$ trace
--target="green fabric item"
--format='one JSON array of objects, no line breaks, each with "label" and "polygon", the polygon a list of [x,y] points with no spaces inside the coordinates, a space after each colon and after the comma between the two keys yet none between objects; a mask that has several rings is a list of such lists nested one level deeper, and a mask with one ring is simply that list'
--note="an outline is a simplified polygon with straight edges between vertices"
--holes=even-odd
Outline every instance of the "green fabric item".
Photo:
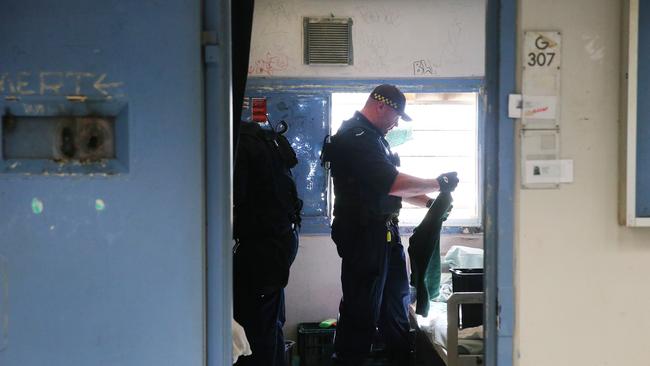
[{"label": "green fabric item", "polygon": [[[425,284],[427,288],[429,295],[429,300],[434,301],[439,295],[440,290],[441,272],[441,262],[439,237],[435,244],[435,247],[425,273]],[[442,217],[442,221],[446,221],[454,205],[450,205],[449,209]]]},{"label": "green fabric item", "polygon": [[441,267],[440,250],[440,238],[443,222],[447,217],[453,200],[449,192],[442,192],[436,198],[430,206],[421,223],[414,229],[413,233],[409,239],[409,246],[408,250],[411,267],[411,285],[416,287],[416,314],[427,316],[430,304],[430,300],[436,298],[440,292]]},{"label": "green fabric item", "polygon": [[439,241],[438,239],[425,273],[425,284],[428,291],[429,296],[429,300],[435,300],[439,295],[441,275],[441,265],[440,248]]}]

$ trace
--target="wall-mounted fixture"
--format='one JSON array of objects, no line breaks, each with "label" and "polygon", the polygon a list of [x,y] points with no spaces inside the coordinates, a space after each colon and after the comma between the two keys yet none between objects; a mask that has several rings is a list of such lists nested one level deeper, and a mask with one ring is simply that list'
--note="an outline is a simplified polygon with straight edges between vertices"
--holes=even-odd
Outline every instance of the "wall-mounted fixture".
[{"label": "wall-mounted fixture", "polygon": [[105,174],[110,175],[128,172],[129,161],[128,157],[129,145],[128,110],[126,103],[119,101],[93,100],[28,100],[24,99],[6,100],[0,104],[0,173],[13,173],[35,175],[64,175]]},{"label": "wall-mounted fixture", "polygon": [[308,17],[303,18],[304,33],[304,63],[308,65],[318,64],[331,65],[353,65],[352,42],[352,18],[340,18],[324,17],[320,18]]}]

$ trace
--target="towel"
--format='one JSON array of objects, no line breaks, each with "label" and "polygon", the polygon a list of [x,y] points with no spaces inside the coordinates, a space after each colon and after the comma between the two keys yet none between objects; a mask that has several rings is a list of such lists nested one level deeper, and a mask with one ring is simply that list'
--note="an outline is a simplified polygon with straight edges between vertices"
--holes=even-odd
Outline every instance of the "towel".
[{"label": "towel", "polygon": [[429,300],[438,296],[441,272],[440,253],[440,232],[442,228],[442,224],[448,216],[451,205],[453,200],[450,193],[440,193],[432,204],[421,223],[415,228],[413,233],[409,240],[409,246],[408,250],[411,267],[411,285],[416,287],[417,294],[416,301],[416,314],[427,316],[429,308]]},{"label": "towel", "polygon": [[233,364],[237,361],[240,356],[247,356],[252,354],[252,352],[243,327],[233,319],[232,322],[232,340],[233,342],[232,347]]}]

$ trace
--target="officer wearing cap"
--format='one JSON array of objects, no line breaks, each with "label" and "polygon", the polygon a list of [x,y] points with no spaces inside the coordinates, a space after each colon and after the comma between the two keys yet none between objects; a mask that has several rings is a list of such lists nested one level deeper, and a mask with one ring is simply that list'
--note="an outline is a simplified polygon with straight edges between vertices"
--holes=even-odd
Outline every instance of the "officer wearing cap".
[{"label": "officer wearing cap", "polygon": [[405,112],[406,96],[394,85],[385,84],[376,87],[370,94],[364,107],[343,124],[324,149],[324,160],[330,163],[335,192],[334,215],[331,235],[342,261],[341,276],[343,294],[339,309],[339,316],[335,338],[335,363],[342,365],[362,365],[370,350],[373,339],[378,327],[387,346],[388,353],[394,365],[408,365],[411,343],[408,338],[409,324],[408,320],[409,286],[404,253],[399,234],[397,219],[402,199],[424,208],[430,200],[425,194],[436,191],[453,191],[458,183],[457,173],[445,173],[434,179],[424,179],[398,172],[398,159],[391,151],[384,135],[397,126],[400,118],[406,121],[412,120]]}]

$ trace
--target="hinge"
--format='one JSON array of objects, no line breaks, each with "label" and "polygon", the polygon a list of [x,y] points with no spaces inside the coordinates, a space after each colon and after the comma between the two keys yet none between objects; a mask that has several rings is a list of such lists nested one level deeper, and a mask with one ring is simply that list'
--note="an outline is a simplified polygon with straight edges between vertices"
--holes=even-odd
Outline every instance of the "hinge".
[{"label": "hinge", "polygon": [[207,64],[217,63],[219,50],[218,45],[218,39],[216,31],[203,31],[201,34],[201,42],[203,46],[204,50],[204,62]]},{"label": "hinge", "polygon": [[219,47],[215,45],[206,45],[208,46],[204,46],[204,62],[208,64],[215,63],[217,63],[218,59],[218,57]]},{"label": "hinge", "polygon": [[203,31],[201,35],[201,41],[202,45],[217,45],[218,43],[217,32],[215,31]]}]

